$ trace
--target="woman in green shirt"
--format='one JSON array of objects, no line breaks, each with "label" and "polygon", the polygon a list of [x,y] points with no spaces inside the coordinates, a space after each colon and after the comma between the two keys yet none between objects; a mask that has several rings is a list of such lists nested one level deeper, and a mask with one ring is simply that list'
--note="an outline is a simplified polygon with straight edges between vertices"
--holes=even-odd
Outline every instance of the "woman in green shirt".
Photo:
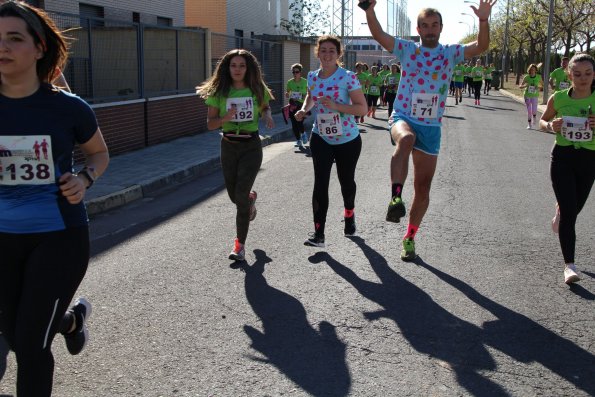
[{"label": "woman in green shirt", "polygon": [[368,95],[367,96],[368,111],[367,116],[376,119],[375,114],[379,97],[381,93],[381,87],[383,84],[383,77],[378,74],[378,67],[374,65],[371,69],[372,73],[368,78],[366,82]]},{"label": "woman in green shirt", "polygon": [[209,130],[222,129],[221,152],[221,164],[228,195],[237,208],[236,221],[237,236],[228,259],[239,261],[245,260],[245,242],[248,233],[249,223],[256,215],[255,201],[257,194],[251,190],[263,158],[262,147],[258,130],[258,121],[261,116],[268,129],[274,127],[269,101],[274,99],[270,90],[264,82],[260,65],[253,54],[243,49],[235,49],[225,54],[218,64],[212,77],[197,88],[197,93],[203,97],[208,108],[207,125]]},{"label": "woman in green shirt", "polygon": [[297,63],[291,66],[293,76],[294,77],[287,82],[285,95],[289,102],[289,117],[292,124],[292,128],[296,141],[296,145],[303,149],[303,144],[308,142],[307,136],[305,132],[303,119],[299,121],[295,119],[295,113],[302,107],[304,99],[307,93],[307,80],[301,76],[303,68],[301,64]]},{"label": "woman in green shirt", "polygon": [[519,88],[525,88],[524,97],[527,109],[528,117],[528,124],[527,129],[531,129],[536,122],[536,117],[539,93],[543,86],[541,76],[537,74],[537,66],[534,64],[530,64],[527,71],[528,74],[524,76],[523,80]]},{"label": "woman in green shirt", "polygon": [[392,117],[393,107],[394,101],[396,97],[399,83],[401,78],[401,73],[398,64],[392,64],[390,73],[385,77],[384,82],[386,86],[385,98],[388,105],[388,118]]},{"label": "woman in green shirt", "polygon": [[556,92],[548,100],[547,107],[540,120],[540,129],[556,133],[555,143],[551,155],[550,174],[558,208],[553,227],[558,226],[559,239],[565,264],[564,273],[564,282],[570,284],[580,280],[575,263],[575,251],[576,237],[575,226],[578,215],[586,203],[595,179],[595,116],[592,111],[595,106],[595,92],[592,87],[594,79],[595,60],[590,55],[582,53],[572,57],[568,66],[571,88]]}]

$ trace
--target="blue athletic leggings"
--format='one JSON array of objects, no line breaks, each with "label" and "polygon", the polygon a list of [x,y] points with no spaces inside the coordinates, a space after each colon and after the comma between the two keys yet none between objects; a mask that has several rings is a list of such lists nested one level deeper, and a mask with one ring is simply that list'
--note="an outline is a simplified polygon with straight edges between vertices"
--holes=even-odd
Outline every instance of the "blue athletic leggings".
[{"label": "blue athletic leggings", "polygon": [[11,350],[15,352],[17,363],[17,396],[22,397],[43,397],[51,395],[54,365],[51,344],[60,327],[62,320],[75,293],[86,272],[89,258],[89,229],[85,226],[53,232],[26,234],[0,233],[0,250],[2,257],[0,264],[0,330]]}]

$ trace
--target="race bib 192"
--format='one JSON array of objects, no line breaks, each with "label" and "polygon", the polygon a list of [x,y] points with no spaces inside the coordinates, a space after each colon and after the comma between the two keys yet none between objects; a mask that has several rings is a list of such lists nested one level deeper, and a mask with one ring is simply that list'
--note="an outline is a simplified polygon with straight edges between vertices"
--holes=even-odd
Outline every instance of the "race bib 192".
[{"label": "race bib 192", "polygon": [[243,122],[250,121],[254,120],[254,101],[252,97],[242,97],[238,98],[227,98],[226,107],[227,111],[235,107],[236,113],[234,117],[231,121],[234,122]]},{"label": "race bib 192", "polygon": [[51,137],[48,135],[36,135],[34,136],[0,136],[0,185],[39,185],[55,183],[55,173],[51,147]]}]

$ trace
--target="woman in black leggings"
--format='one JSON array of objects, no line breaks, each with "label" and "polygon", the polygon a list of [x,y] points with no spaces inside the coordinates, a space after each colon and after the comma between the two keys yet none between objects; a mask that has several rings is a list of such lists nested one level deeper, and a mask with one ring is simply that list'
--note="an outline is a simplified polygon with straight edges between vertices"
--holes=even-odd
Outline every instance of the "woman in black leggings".
[{"label": "woman in black leggings", "polygon": [[308,92],[302,108],[296,114],[296,119],[302,120],[310,109],[315,108],[316,119],[312,131],[310,146],[314,167],[315,180],[312,201],[314,216],[314,233],[305,241],[305,245],[320,247],[325,247],[325,225],[329,201],[328,190],[332,165],[335,160],[343,198],[345,227],[344,235],[353,235],[356,231],[354,209],[355,205],[356,185],[354,178],[355,170],[361,149],[361,138],[354,116],[363,116],[367,110],[366,101],[356,74],[339,66],[338,62],[342,52],[340,40],[334,36],[322,36],[318,40],[315,50],[321,64],[321,68],[308,74]]},{"label": "woman in black leggings", "polygon": [[576,237],[575,226],[577,218],[588,198],[595,179],[595,117],[592,112],[595,107],[595,92],[592,87],[595,65],[594,59],[589,54],[576,54],[570,61],[568,67],[572,84],[570,89],[556,92],[548,99],[547,108],[540,121],[541,129],[556,133],[556,142],[552,151],[550,173],[559,213],[559,239],[565,264],[564,279],[568,285],[580,280],[575,263],[575,249]]},{"label": "woman in black leggings", "polygon": [[[0,298],[0,330],[17,359],[17,396],[22,397],[42,397],[51,396],[54,364],[51,346],[56,333],[64,335],[68,351],[74,355],[80,353],[88,339],[86,322],[92,310],[89,302],[80,297],[69,310],[69,305],[86,272],[89,258],[89,237],[87,215],[83,201],[86,191],[105,170],[109,160],[108,151],[91,107],[81,99],[51,84],[67,61],[67,45],[55,24],[43,11],[21,2],[7,2],[0,5],[0,55],[12,61],[0,63],[0,164],[2,171],[0,181]],[[72,168],[75,142],[85,156],[85,166],[76,174]]]}]

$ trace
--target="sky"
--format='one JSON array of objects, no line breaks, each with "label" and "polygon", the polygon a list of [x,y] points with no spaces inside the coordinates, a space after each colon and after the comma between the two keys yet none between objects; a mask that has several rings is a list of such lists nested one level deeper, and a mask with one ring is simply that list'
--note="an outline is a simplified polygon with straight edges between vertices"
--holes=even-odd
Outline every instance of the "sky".
[{"label": "sky", "polygon": [[[412,29],[411,35],[417,35],[415,30],[417,15],[422,8],[430,7],[435,8],[442,14],[444,27],[441,36],[440,42],[444,44],[454,43],[458,42],[474,28],[474,24],[478,25],[478,20],[470,6],[473,4],[464,3],[463,0],[424,0],[420,1],[412,0],[408,0],[408,15],[411,21]],[[367,26],[361,24],[366,22],[364,11],[356,6],[357,0],[354,0],[353,23],[353,36],[362,36],[371,35]],[[387,0],[378,0],[375,8],[377,17],[385,30],[386,28],[386,20]],[[332,4],[337,0],[323,0],[322,3],[329,6],[329,12],[332,13]],[[497,3],[492,12],[494,14],[499,5]],[[471,14],[473,16],[461,15],[461,13]],[[505,0],[499,0],[500,3]],[[398,4],[398,0],[394,1]]]}]

